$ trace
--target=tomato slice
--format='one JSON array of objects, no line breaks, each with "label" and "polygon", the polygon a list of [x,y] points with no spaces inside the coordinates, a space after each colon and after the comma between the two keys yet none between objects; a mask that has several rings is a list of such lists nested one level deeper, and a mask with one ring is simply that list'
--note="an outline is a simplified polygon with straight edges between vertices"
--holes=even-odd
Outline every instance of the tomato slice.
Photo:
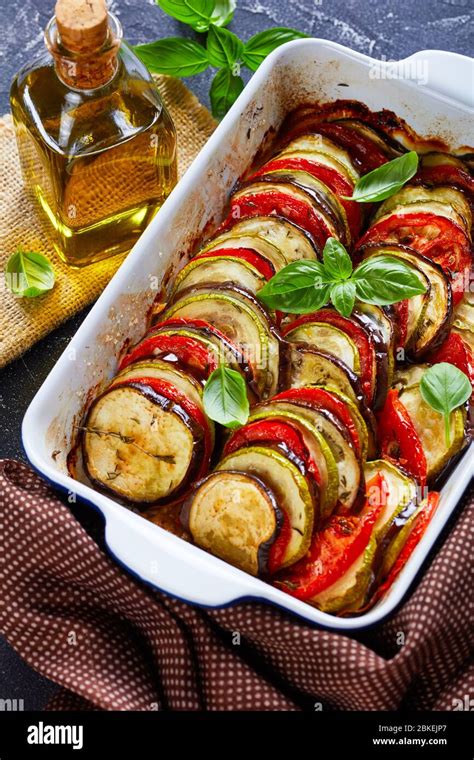
[{"label": "tomato slice", "polygon": [[358,243],[358,248],[368,243],[400,243],[411,247],[418,252],[430,258],[442,266],[446,273],[452,277],[453,300],[455,304],[459,302],[463,296],[465,284],[468,280],[472,259],[470,242],[465,233],[456,223],[442,216],[426,212],[402,214],[393,213],[388,218],[380,220],[368,230]]},{"label": "tomato slice", "polygon": [[204,440],[204,453],[197,477],[198,479],[202,477],[207,473],[213,446],[213,438],[208,420],[204,413],[198,406],[188,399],[188,397],[171,383],[167,381],[155,378],[150,378],[145,375],[142,377],[133,378],[133,381],[127,380],[114,383],[114,387],[118,387],[124,385],[138,384],[148,386],[158,394],[172,401],[181,407],[197,424],[202,429]]},{"label": "tomato slice", "polygon": [[370,602],[372,604],[386,594],[405,565],[423,536],[438,505],[440,495],[436,492],[429,492],[426,504],[414,520],[414,524],[409,536],[388,575],[385,581],[381,584],[376,593],[375,598]]},{"label": "tomato slice", "polygon": [[119,366],[120,371],[139,359],[149,357],[154,357],[164,354],[172,355],[198,373],[202,379],[207,378],[218,365],[218,361],[216,355],[197,339],[181,335],[157,334],[144,339],[132,349],[130,353],[124,356]]},{"label": "tomato slice", "polygon": [[288,193],[269,189],[248,196],[243,195],[231,201],[231,210],[228,218],[224,223],[224,228],[236,219],[241,219],[256,216],[269,216],[275,214],[286,218],[306,230],[313,238],[317,246],[322,250],[328,238],[333,234],[321,218],[316,214],[312,206],[312,201],[308,196],[308,203],[292,196]]},{"label": "tomato slice", "polygon": [[331,324],[345,332],[354,342],[359,352],[361,372],[360,377],[362,388],[369,404],[372,404],[375,384],[375,350],[372,342],[364,328],[357,324],[354,320],[344,317],[337,312],[327,309],[323,309],[302,316],[287,325],[282,333],[284,335],[295,328],[308,322],[315,321],[325,322]]},{"label": "tomato slice", "polygon": [[326,389],[314,387],[303,387],[290,389],[280,393],[273,397],[272,401],[285,400],[291,400],[300,401],[316,409],[325,409],[332,413],[345,426],[348,431],[355,450],[359,456],[361,453],[361,445],[358,433],[352,417],[345,404],[344,401]]},{"label": "tomato slice", "polygon": [[397,389],[391,389],[388,394],[385,406],[377,416],[380,447],[383,455],[399,464],[414,477],[422,488],[425,486],[427,474],[427,462],[421,441],[409,415],[406,409],[400,400]]},{"label": "tomato slice", "polygon": [[353,240],[358,238],[361,230],[362,220],[360,205],[355,202],[346,200],[341,196],[351,196],[353,192],[353,184],[345,178],[342,174],[331,168],[317,162],[316,158],[312,160],[296,157],[287,157],[284,156],[270,161],[263,166],[254,174],[249,179],[253,179],[272,171],[283,169],[293,170],[302,170],[307,172],[324,183],[338,198],[345,211]]},{"label": "tomato slice", "polygon": [[287,513],[283,511],[283,520],[279,535],[270,548],[268,560],[268,570],[270,575],[273,575],[281,566],[289,543],[291,539],[292,531],[289,517]]},{"label": "tomato slice", "polygon": [[398,334],[398,341],[397,348],[403,347],[406,345],[408,330],[409,304],[407,299],[406,299],[392,305],[397,318]]},{"label": "tomato slice", "polygon": [[467,375],[471,381],[474,391],[474,355],[470,347],[457,332],[452,332],[436,352],[429,357],[429,362],[432,364],[443,362],[451,363]]},{"label": "tomato slice", "polygon": [[214,257],[225,256],[242,259],[252,265],[263,276],[268,280],[275,274],[275,270],[270,261],[266,259],[260,254],[252,249],[235,247],[237,248],[226,248],[209,251],[197,255],[190,261],[194,261]]},{"label": "tomato slice", "polygon": [[360,515],[339,515],[331,516],[323,529],[316,533],[308,553],[294,565],[280,573],[275,581],[276,585],[292,596],[302,600],[309,599],[328,588],[342,576],[365,550],[370,540],[381,505],[375,504]]},{"label": "tomato slice", "polygon": [[223,454],[226,456],[245,446],[255,443],[284,443],[298,458],[302,460],[307,470],[315,479],[319,486],[321,479],[318,467],[306,445],[299,429],[289,421],[277,418],[273,418],[265,420],[258,420],[247,424],[235,431],[233,433],[225,445]]}]

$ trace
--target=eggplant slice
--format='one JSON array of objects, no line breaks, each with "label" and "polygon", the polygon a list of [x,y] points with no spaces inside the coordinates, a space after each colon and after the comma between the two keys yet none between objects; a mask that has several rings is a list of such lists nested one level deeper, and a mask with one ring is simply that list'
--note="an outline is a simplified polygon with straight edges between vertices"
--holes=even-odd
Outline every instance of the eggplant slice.
[{"label": "eggplant slice", "polygon": [[217,470],[234,470],[251,474],[263,480],[273,492],[281,509],[286,513],[291,531],[289,540],[286,547],[281,567],[289,565],[297,561],[308,549],[312,533],[314,518],[314,503],[308,481],[295,464],[280,452],[270,447],[258,446],[251,446],[240,449],[226,457],[218,464]]},{"label": "eggplant slice", "polygon": [[182,507],[181,518],[183,525],[190,532],[195,543],[225,561],[255,576],[267,574],[270,549],[280,532],[283,521],[283,516],[273,492],[262,480],[253,475],[235,471],[220,470],[211,474],[197,484],[195,488]]},{"label": "eggplant slice", "polygon": [[145,504],[163,503],[182,492],[201,466],[204,453],[204,432],[180,405],[154,392],[148,385],[130,382],[110,388],[95,400],[90,409],[84,426],[82,442],[85,469],[92,482],[104,489],[131,502]]}]

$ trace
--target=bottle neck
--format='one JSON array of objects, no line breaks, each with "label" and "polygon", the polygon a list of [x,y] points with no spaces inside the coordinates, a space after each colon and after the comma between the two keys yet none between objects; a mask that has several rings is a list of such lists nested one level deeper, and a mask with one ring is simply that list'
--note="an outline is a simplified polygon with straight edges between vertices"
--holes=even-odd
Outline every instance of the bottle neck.
[{"label": "bottle neck", "polygon": [[55,16],[50,20],[45,31],[45,43],[54,60],[56,73],[66,86],[76,89],[85,90],[95,89],[106,85],[114,76],[117,70],[118,64],[117,58],[122,39],[122,27],[116,16],[108,12],[108,32],[104,43],[97,49],[78,52],[69,51],[62,43]]}]

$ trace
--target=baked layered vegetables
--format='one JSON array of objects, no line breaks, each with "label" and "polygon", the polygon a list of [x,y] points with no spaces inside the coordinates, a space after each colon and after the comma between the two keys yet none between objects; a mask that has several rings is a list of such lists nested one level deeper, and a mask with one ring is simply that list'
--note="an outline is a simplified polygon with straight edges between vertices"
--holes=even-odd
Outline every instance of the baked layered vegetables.
[{"label": "baked layered vegetables", "polygon": [[471,292],[474,183],[468,153],[448,153],[438,141],[419,138],[404,121],[389,111],[374,112],[352,100],[327,104],[301,106],[287,116],[277,137],[235,186],[223,223],[183,264],[171,283],[165,304],[155,314],[145,335],[122,358],[116,375],[91,403],[79,430],[83,469],[93,485],[160,523],[160,510],[180,521],[187,538],[215,556],[330,614],[360,615],[388,593],[426,531],[438,506],[440,481],[470,439],[468,407],[474,384],[474,299]]}]

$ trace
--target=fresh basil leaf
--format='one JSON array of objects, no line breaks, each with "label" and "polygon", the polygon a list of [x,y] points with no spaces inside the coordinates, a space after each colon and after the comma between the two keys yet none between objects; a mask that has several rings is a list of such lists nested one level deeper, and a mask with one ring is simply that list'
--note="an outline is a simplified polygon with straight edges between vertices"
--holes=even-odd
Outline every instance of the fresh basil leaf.
[{"label": "fresh basil leaf", "polygon": [[236,5],[236,0],[216,0],[214,11],[211,18],[211,23],[220,27],[226,26],[232,20]]},{"label": "fresh basil leaf", "polygon": [[309,37],[305,33],[285,27],[278,27],[254,34],[245,44],[242,59],[245,65],[253,71],[256,71],[268,54],[281,45],[289,41]]},{"label": "fresh basil leaf", "polygon": [[234,76],[230,68],[223,68],[216,73],[212,82],[210,90],[210,97],[213,117],[217,118],[221,118],[225,115],[242,91],[244,87],[244,82],[240,76]]},{"label": "fresh basil leaf", "polygon": [[347,281],[334,284],[331,289],[330,294],[330,299],[334,306],[341,315],[348,318],[351,314],[354,307],[356,292],[356,285],[351,281]]},{"label": "fresh basil leaf", "polygon": [[171,75],[176,77],[191,76],[202,72],[210,65],[205,47],[193,40],[175,37],[160,39],[156,42],[134,46],[134,50],[138,56],[152,72]]},{"label": "fresh basil leaf", "polygon": [[226,427],[233,429],[247,422],[249,414],[249,404],[245,380],[240,373],[222,365],[212,372],[205,385],[203,395],[204,409],[208,417]]},{"label": "fresh basil leaf", "polygon": [[55,274],[47,258],[41,254],[34,252],[25,251],[19,249],[10,256],[6,264],[5,271],[5,280],[8,287],[14,295],[21,297],[36,297],[52,289],[55,282]]},{"label": "fresh basil leaf", "polygon": [[232,68],[233,64],[239,61],[243,50],[243,44],[239,38],[229,30],[211,25],[207,37],[207,52],[209,61],[211,65],[219,68],[226,67]]},{"label": "fresh basil leaf", "polygon": [[352,273],[352,261],[344,246],[340,242],[334,238],[328,238],[324,247],[323,254],[323,260],[325,271],[337,280],[347,279]]},{"label": "fresh basil leaf", "polygon": [[354,271],[351,279],[355,284],[357,298],[364,302],[377,305],[389,305],[425,292],[427,287],[421,282],[415,268],[400,259],[393,257],[382,255],[371,257],[362,262]]},{"label": "fresh basil leaf", "polygon": [[301,260],[288,264],[269,280],[258,292],[258,297],[269,308],[291,313],[304,314],[319,309],[329,301],[329,295],[332,283],[328,278],[323,265],[319,261]]},{"label": "fresh basil leaf", "polygon": [[450,446],[450,413],[470,399],[473,390],[471,383],[466,374],[450,363],[442,362],[432,366],[424,372],[420,382],[420,393],[425,402],[444,417],[446,444]]},{"label": "fresh basil leaf", "polygon": [[163,11],[172,17],[192,27],[195,31],[202,32],[207,31],[212,20],[212,17],[215,11],[215,4],[214,0],[155,0]]},{"label": "fresh basil leaf", "polygon": [[386,163],[366,174],[357,181],[351,197],[341,196],[347,200],[351,200],[359,202],[374,202],[381,201],[390,197],[398,191],[415,175],[418,165],[418,156],[415,151],[411,151]]}]

